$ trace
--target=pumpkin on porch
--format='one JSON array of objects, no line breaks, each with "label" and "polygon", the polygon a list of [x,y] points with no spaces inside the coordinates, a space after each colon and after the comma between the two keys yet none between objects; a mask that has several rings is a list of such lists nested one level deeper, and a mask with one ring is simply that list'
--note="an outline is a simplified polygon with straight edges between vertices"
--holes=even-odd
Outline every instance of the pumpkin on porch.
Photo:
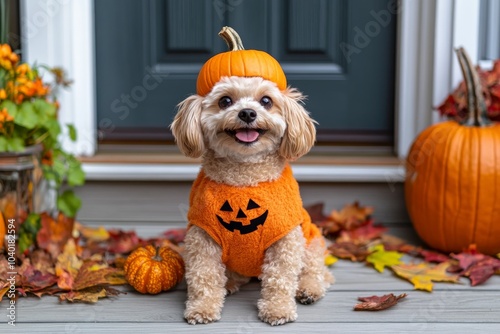
[{"label": "pumpkin on porch", "polygon": [[480,252],[492,255],[500,252],[500,126],[489,121],[486,115],[486,108],[478,75],[464,49],[459,48],[457,54],[467,87],[468,97],[468,119],[461,124],[453,120],[433,125],[422,132],[413,143],[407,158],[407,171],[405,185],[405,193],[407,208],[414,227],[421,238],[433,248],[446,252],[460,252],[471,244],[475,244]]},{"label": "pumpkin on porch", "polygon": [[211,58],[204,64],[199,73],[197,80],[197,94],[201,96],[208,94],[216,83],[224,76],[260,77],[273,82],[277,85],[280,90],[286,89],[287,83],[286,77],[278,61],[266,52],[257,50],[245,50],[242,44],[240,37],[235,30],[230,27],[223,27],[219,34],[226,42],[230,50],[216,55]]},{"label": "pumpkin on porch", "polygon": [[6,228],[5,224],[6,222],[4,220],[3,215],[0,211],[0,250],[3,249],[5,236],[6,234]]},{"label": "pumpkin on porch", "polygon": [[145,294],[156,294],[162,291],[169,290],[181,281],[184,275],[184,262],[180,254],[168,247],[155,247],[148,245],[149,246],[137,248],[127,259],[124,266],[126,281],[139,292]]}]

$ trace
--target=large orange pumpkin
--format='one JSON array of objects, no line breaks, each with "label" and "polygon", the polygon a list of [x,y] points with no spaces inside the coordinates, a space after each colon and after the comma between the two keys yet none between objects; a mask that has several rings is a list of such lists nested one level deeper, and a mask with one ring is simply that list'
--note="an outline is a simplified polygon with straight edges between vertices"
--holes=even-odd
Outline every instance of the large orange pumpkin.
[{"label": "large orange pumpkin", "polygon": [[467,87],[469,118],[463,125],[453,121],[442,122],[429,127],[420,134],[411,147],[407,160],[407,175],[405,183],[406,203],[411,220],[419,236],[431,247],[446,252],[460,252],[471,244],[476,244],[479,251],[488,254],[500,253],[500,126],[488,120],[481,86],[477,73],[465,51],[461,48],[457,53]]},{"label": "large orange pumpkin", "polygon": [[155,247],[148,245],[149,246],[137,248],[127,259],[124,266],[125,276],[129,284],[135,288],[139,292],[146,294],[154,294],[171,289],[182,280],[184,273],[184,262],[180,254],[168,247]]},{"label": "large orange pumpkin", "polygon": [[199,73],[197,81],[197,94],[203,96],[209,93],[215,84],[224,76],[256,77],[260,77],[273,82],[277,85],[279,89],[284,90],[287,85],[286,77],[278,61],[266,52],[257,50],[244,50],[240,37],[232,27],[223,27],[219,34],[226,42],[230,50],[216,55],[211,58],[204,64]]}]

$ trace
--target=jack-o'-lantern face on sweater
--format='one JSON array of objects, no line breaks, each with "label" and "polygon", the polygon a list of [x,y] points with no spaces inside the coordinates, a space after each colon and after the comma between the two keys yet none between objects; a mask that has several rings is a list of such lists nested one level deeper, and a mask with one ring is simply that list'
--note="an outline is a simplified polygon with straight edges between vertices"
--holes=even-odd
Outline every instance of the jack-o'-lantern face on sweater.
[{"label": "jack-o'-lantern face on sweater", "polygon": [[264,224],[268,215],[268,211],[260,207],[261,206],[251,199],[249,199],[245,206],[235,206],[234,202],[232,207],[230,203],[227,199],[221,206],[219,214],[216,214],[217,219],[224,228],[232,232],[239,231],[242,235],[256,231],[260,225]]},{"label": "jack-o'-lantern face on sweater", "polygon": [[222,249],[222,260],[228,269],[247,277],[260,275],[266,249],[286,235],[297,226],[301,225],[306,241],[314,237],[321,237],[319,230],[312,224],[309,216],[302,206],[298,185],[293,176],[290,166],[286,165],[280,177],[276,181],[263,182],[255,187],[240,187],[219,183],[209,179],[202,170],[193,185],[190,198],[190,208],[188,214],[189,226],[193,225],[203,229]]}]

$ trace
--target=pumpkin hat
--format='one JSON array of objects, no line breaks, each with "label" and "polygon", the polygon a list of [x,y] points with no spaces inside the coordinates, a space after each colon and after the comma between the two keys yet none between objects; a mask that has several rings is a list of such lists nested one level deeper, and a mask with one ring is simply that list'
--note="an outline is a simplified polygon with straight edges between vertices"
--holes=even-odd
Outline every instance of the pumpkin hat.
[{"label": "pumpkin hat", "polygon": [[229,51],[218,54],[209,59],[203,66],[200,71],[197,80],[197,94],[201,96],[207,95],[221,78],[226,76],[253,77],[261,77],[267,80],[274,82],[280,90],[286,89],[287,83],[286,77],[278,61],[266,52],[257,50],[245,50],[243,46],[240,38],[236,31],[230,27],[224,26],[219,34],[228,45]]}]

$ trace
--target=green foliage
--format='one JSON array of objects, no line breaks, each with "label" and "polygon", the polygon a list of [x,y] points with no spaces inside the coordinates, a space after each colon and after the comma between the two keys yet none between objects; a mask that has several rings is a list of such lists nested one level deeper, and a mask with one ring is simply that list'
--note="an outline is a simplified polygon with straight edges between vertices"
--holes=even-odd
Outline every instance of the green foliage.
[{"label": "green foliage", "polygon": [[19,234],[19,238],[18,242],[19,252],[22,253],[35,243],[37,233],[41,226],[41,220],[40,215],[36,214],[30,214],[22,224],[21,223]]},{"label": "green foliage", "polygon": [[81,206],[81,199],[76,196],[73,191],[69,190],[67,190],[62,194],[58,196],[57,201],[57,205],[60,211],[64,213],[66,216],[70,217],[74,217]]}]

